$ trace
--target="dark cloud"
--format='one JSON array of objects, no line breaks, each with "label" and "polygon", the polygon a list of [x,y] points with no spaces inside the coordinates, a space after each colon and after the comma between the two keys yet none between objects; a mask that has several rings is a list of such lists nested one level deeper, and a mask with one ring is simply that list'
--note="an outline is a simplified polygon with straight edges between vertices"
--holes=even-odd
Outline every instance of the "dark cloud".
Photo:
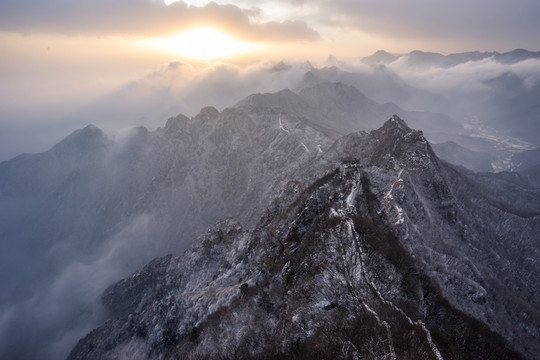
[{"label": "dark cloud", "polygon": [[384,0],[380,1],[360,0],[353,1],[343,0],[329,1],[317,1],[319,8],[317,21],[333,26],[354,28],[370,34],[379,34],[392,38],[426,43],[429,47],[438,47],[446,45],[460,45],[462,49],[510,50],[520,47],[534,49],[538,44],[538,37],[540,33],[540,23],[537,18],[540,13],[540,2],[533,0],[520,0],[516,2],[509,2],[505,0],[479,0],[475,1],[459,0],[449,2],[428,0]]},{"label": "dark cloud", "polygon": [[177,2],[167,6],[164,2],[155,0],[97,0],[93,1],[83,0],[79,1],[55,0],[49,1],[45,4],[38,0],[5,0],[0,5],[0,30],[24,33],[58,33],[72,35],[92,35],[153,36],[166,36],[197,25],[210,25],[220,27],[234,33],[237,37],[248,40],[283,41],[314,40],[319,39],[319,34],[304,22],[297,20],[287,20],[279,22],[254,23],[250,17],[259,13],[253,9],[245,10],[233,5],[221,5],[211,2],[203,7],[189,6],[182,2]]}]

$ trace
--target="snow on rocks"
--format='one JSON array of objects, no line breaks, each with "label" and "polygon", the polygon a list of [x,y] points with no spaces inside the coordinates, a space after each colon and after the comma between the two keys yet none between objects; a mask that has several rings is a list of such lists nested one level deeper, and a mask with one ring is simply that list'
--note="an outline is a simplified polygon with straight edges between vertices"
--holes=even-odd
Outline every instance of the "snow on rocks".
[{"label": "snow on rocks", "polygon": [[400,225],[404,223],[404,213],[402,207],[399,206],[395,200],[393,194],[395,188],[403,184],[403,179],[401,178],[404,169],[400,168],[396,179],[391,183],[389,190],[385,194],[383,198],[385,202],[385,211],[390,215],[392,219],[392,223],[395,225]]}]

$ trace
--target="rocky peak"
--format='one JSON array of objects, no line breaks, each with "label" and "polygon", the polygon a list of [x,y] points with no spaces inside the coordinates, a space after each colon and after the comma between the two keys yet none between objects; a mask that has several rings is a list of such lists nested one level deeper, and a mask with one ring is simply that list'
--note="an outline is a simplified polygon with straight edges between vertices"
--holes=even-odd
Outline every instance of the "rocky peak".
[{"label": "rocky peak", "polygon": [[339,82],[320,82],[304,87],[299,93],[299,95],[314,102],[327,102],[341,104],[347,104],[348,106],[364,99],[365,97],[363,93],[355,87]]},{"label": "rocky peak", "polygon": [[311,86],[321,82],[325,81],[315,74],[314,71],[310,70],[304,74],[301,84],[302,85],[298,88],[301,89],[307,86]]},{"label": "rocky peak", "polygon": [[381,128],[373,131],[371,135],[375,137],[376,141],[375,148],[372,153],[372,163],[381,164],[391,158],[396,160],[410,169],[415,169],[424,168],[437,160],[429,144],[423,135],[422,131],[414,130],[409,127],[404,120],[394,114]]},{"label": "rocky peak", "polygon": [[180,114],[175,117],[172,117],[167,120],[164,130],[168,133],[173,134],[178,132],[185,128],[187,123],[189,123],[190,119],[186,116],[182,114]]},{"label": "rocky peak", "polygon": [[220,114],[220,113],[216,108],[211,106],[208,106],[201,109],[199,114],[196,117],[196,119],[210,120],[219,118]]},{"label": "rocky peak", "polygon": [[393,129],[397,129],[403,131],[408,132],[411,130],[407,123],[397,115],[394,114],[390,119],[386,121],[380,130],[383,131],[390,131]]},{"label": "rocky peak", "polygon": [[405,121],[397,115],[393,114],[379,129],[374,130],[371,134],[381,141],[383,140],[390,139],[394,140],[396,142],[406,141],[411,143],[418,141],[422,143],[424,142],[423,131],[411,129]]},{"label": "rocky peak", "polygon": [[406,122],[397,115],[393,115],[390,119],[385,122],[382,127],[372,132],[372,135],[381,142],[387,143],[388,142],[392,142],[396,144],[403,143],[414,144],[423,147],[427,144],[427,140],[425,139],[421,130],[415,130],[410,128]]},{"label": "rocky peak", "polygon": [[109,140],[106,134],[101,129],[94,125],[91,124],[82,129],[78,129],[52,148],[52,151],[57,153],[59,152],[63,153],[73,151],[80,153],[90,152],[91,151],[109,144]]},{"label": "rocky peak", "polygon": [[389,53],[384,50],[379,50],[370,56],[364,57],[362,60],[363,63],[370,65],[386,64],[390,64],[391,63],[399,58],[399,56],[396,56]]},{"label": "rocky peak", "polygon": [[336,159],[358,159],[363,165],[372,165],[388,169],[399,169],[418,170],[426,168],[438,161],[429,144],[423,135],[422,131],[414,130],[409,127],[406,122],[397,115],[393,115],[390,119],[386,121],[382,127],[369,133],[363,132],[352,133],[337,140],[334,144],[328,156]]},{"label": "rocky peak", "polygon": [[238,103],[235,107],[242,107],[258,111],[263,111],[267,109],[273,109],[277,108],[285,110],[289,109],[291,105],[296,104],[301,101],[300,97],[295,93],[289,89],[284,89],[275,93],[253,94]]}]

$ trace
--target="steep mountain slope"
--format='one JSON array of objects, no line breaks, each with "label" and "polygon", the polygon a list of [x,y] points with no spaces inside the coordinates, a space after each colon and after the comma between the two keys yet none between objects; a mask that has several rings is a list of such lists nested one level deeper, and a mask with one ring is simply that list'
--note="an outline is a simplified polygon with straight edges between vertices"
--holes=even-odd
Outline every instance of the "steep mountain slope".
[{"label": "steep mountain slope", "polygon": [[[91,126],[76,132],[48,152],[36,155],[25,155],[0,164],[0,248],[2,292],[0,296],[1,326],[0,355],[19,353],[21,358],[61,358],[62,350],[44,350],[54,338],[61,338],[67,327],[74,326],[69,333],[83,335],[95,320],[94,298],[112,281],[121,278],[153,258],[171,252],[181,252],[211,223],[227,215],[236,217],[248,226],[252,226],[288,179],[301,176],[303,168],[329,146],[330,140],[297,115],[268,107],[253,109],[232,108],[219,112],[213,108],[205,108],[193,119],[182,116],[170,119],[164,127],[153,132],[138,127],[122,139],[110,140],[98,129]],[[77,280],[80,276],[92,278],[91,284]],[[21,348],[27,349],[27,355],[18,352]]]},{"label": "steep mountain slope", "polygon": [[156,358],[181,358],[192,359],[220,356],[224,358],[368,358],[385,357],[407,359],[520,359],[514,348],[532,360],[540,349],[539,332],[540,307],[535,295],[540,290],[537,235],[540,228],[540,216],[524,217],[491,204],[466,177],[437,159],[421,132],[411,130],[399,117],[393,117],[381,129],[368,133],[354,133],[339,139],[312,164],[314,170],[326,174],[307,186],[294,180],[290,182],[261,218],[253,231],[244,230],[236,220],[228,219],[220,221],[182,255],[155,259],[143,269],[107,289],[102,299],[111,319],[78,342],[69,359]]},{"label": "steep mountain slope", "polygon": [[432,147],[439,158],[453,164],[458,165],[477,172],[486,172],[493,171],[492,164],[497,158],[494,154],[469,150],[468,148],[459,145],[452,141],[449,141],[432,145]]},{"label": "steep mountain slope", "polygon": [[[83,206],[90,199],[82,199],[77,187],[85,187],[92,186],[85,181],[88,175],[102,170],[102,163],[111,145],[109,138],[99,129],[91,125],[76,131],[46,153],[35,155],[22,155],[10,161],[0,163],[0,238],[2,239],[0,255],[0,275],[4,290],[0,296],[0,303],[10,296],[23,296],[40,285],[40,280],[35,278],[36,265],[34,261],[24,261],[25,267],[17,266],[22,259],[38,257],[55,245],[55,238],[49,235],[61,227],[68,238],[67,241],[74,240],[67,235],[76,229],[80,233],[92,233],[95,229],[94,224],[81,222],[63,222],[65,214],[70,212],[77,203]],[[13,268],[20,268],[19,278],[5,276],[11,273]],[[28,287],[21,287],[18,283],[23,279]]]},{"label": "steep mountain slope", "polygon": [[540,187],[540,148],[537,149],[526,151],[516,154],[512,158],[512,162],[515,167],[514,170],[522,174],[533,184]]}]

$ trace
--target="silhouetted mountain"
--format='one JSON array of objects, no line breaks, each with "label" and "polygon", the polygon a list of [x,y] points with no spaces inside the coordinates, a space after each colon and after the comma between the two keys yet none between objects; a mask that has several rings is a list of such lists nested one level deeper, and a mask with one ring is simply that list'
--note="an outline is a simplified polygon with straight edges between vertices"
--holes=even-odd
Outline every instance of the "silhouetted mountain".
[{"label": "silhouetted mountain", "polygon": [[504,63],[511,64],[519,62],[524,60],[531,59],[536,59],[540,58],[540,51],[534,52],[529,51],[524,49],[516,49],[506,53],[499,53],[495,52],[494,55],[495,60]]},{"label": "silhouetted mountain", "polygon": [[413,67],[420,68],[439,67],[444,68],[451,67],[471,61],[480,61],[488,58],[492,58],[497,62],[508,64],[512,64],[529,59],[536,59],[540,58],[540,52],[533,52],[522,49],[516,49],[507,53],[489,52],[482,52],[476,51],[444,55],[437,53],[416,50],[404,55],[394,56],[382,50],[380,50],[370,56],[363,58],[363,62],[367,64],[390,64],[398,60],[403,62],[407,65]]},{"label": "silhouetted mountain", "polygon": [[399,56],[393,55],[383,50],[379,50],[373,54],[362,59],[362,62],[369,65],[386,64],[392,63],[394,61],[399,58]]}]

